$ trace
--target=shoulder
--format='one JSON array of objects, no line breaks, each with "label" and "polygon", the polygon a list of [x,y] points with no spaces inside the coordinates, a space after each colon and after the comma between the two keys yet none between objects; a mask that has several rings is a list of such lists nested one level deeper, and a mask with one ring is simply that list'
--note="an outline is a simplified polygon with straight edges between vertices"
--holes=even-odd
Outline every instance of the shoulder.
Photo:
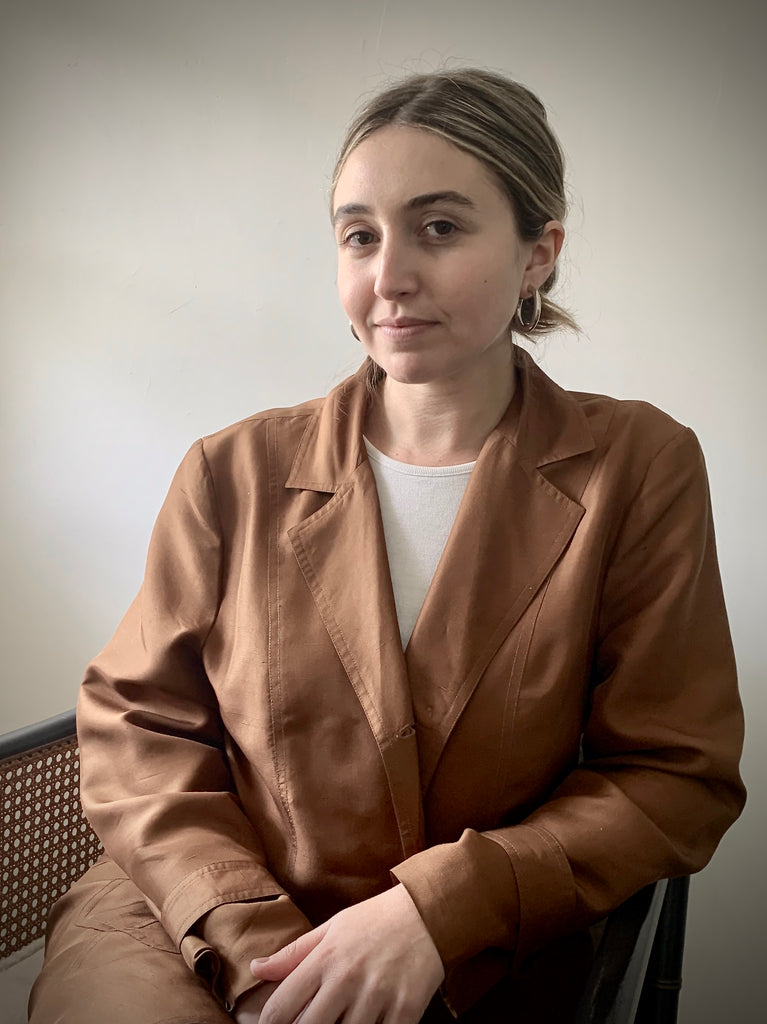
[{"label": "shoulder", "polygon": [[617,399],[597,394],[572,393],[572,399],[578,403],[589,423],[595,445],[591,458],[587,484],[581,497],[582,505],[592,509],[601,508],[610,520],[616,523],[649,517],[655,519],[673,505],[689,523],[705,520],[708,506],[708,480],[704,457],[697,437],[693,430],[664,411],[645,401]]},{"label": "shoulder", "polygon": [[310,400],[291,407],[276,407],[258,412],[199,439],[192,449],[202,461],[206,470],[215,481],[229,476],[235,480],[244,481],[262,473],[264,468],[276,459],[289,464],[293,459],[308,425],[319,417],[327,397]]},{"label": "shoulder", "polygon": [[651,460],[667,446],[698,444],[691,430],[672,416],[646,401],[617,398],[594,392],[566,390],[549,377],[526,351],[517,355],[522,387],[520,426],[517,438],[521,451],[535,458],[540,466],[575,454],[592,463],[606,461],[615,466],[621,464],[638,466]]},{"label": "shoulder", "polygon": [[630,399],[620,399],[595,393],[571,392],[567,393],[577,405],[585,417],[594,440],[597,452],[604,457],[611,455],[639,463],[649,463],[665,452],[699,453],[699,445],[694,431],[666,412],[646,401]]},{"label": "shoulder", "polygon": [[[229,505],[248,501],[255,490],[261,491],[275,475],[286,476],[308,424],[321,413],[325,398],[318,398],[290,407],[278,407],[261,411],[198,439],[188,449],[174,475],[169,494],[177,493],[195,501],[202,499]],[[276,462],[282,467],[275,472]]]},{"label": "shoulder", "polygon": [[209,455],[248,443],[256,438],[261,438],[272,429],[283,435],[289,435],[293,430],[305,428],[307,421],[318,416],[326,399],[322,396],[290,407],[276,407],[258,412],[201,438],[201,442],[205,450]]}]

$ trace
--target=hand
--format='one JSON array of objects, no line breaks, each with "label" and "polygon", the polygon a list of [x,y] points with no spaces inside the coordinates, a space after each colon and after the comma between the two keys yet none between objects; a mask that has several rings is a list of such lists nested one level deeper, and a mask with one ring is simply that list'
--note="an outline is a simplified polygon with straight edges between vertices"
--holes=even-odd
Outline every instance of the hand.
[{"label": "hand", "polygon": [[265,982],[239,999],[232,1014],[237,1024],[259,1024],[261,1017],[261,1010],[268,999],[278,986],[278,982]]},{"label": "hand", "polygon": [[340,912],[323,925],[300,937],[270,957],[253,960],[250,970],[256,979],[281,983],[266,1002],[258,1020],[262,1024],[293,1024],[300,1018],[301,1024],[334,1024],[341,1019],[348,1024],[417,1024],[444,976],[444,969],[438,952],[409,895],[401,884],[384,893]]}]

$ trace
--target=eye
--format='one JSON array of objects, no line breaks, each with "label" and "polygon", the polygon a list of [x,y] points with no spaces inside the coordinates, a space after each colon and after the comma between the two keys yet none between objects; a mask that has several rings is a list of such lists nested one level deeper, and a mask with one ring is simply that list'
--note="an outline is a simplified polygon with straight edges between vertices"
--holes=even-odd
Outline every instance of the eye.
[{"label": "eye", "polygon": [[425,233],[430,237],[446,237],[455,233],[458,229],[454,223],[445,219],[439,219],[427,223],[424,228]]},{"label": "eye", "polygon": [[362,248],[371,244],[375,241],[375,237],[372,232],[364,230],[356,230],[344,235],[342,240],[344,244],[354,248]]}]

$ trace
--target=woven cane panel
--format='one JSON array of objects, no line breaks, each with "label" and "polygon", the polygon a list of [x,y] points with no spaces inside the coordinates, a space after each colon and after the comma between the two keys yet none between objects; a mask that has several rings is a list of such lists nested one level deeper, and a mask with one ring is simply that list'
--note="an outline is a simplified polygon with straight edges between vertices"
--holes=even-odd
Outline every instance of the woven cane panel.
[{"label": "woven cane panel", "polygon": [[82,813],[79,798],[79,761],[76,736],[0,761],[2,828],[2,862],[0,866],[0,961],[43,935],[48,912],[56,899],[72,885],[99,856],[102,848]]}]

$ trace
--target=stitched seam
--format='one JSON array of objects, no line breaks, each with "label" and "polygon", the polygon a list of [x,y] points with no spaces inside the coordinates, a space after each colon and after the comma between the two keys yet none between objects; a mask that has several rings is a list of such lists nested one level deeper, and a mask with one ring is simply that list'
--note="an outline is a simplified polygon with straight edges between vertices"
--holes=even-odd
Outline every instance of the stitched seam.
[{"label": "stitched seam", "polygon": [[[522,687],[522,680],[534,633],[543,605],[547,591],[551,583],[551,574],[546,581],[533,620],[528,629],[526,638],[522,635],[516,648],[514,658],[509,677],[509,693],[511,689],[512,681],[520,652],[523,646],[522,664],[516,689],[513,708],[509,730],[509,742],[512,746],[512,758],[513,756],[513,735]],[[503,773],[503,780],[498,789],[499,797],[503,794],[507,786],[511,765],[508,758]],[[503,730],[507,727],[505,721],[508,704],[508,692],[507,699],[504,705],[504,717]],[[498,776],[500,774],[500,762]]]},{"label": "stitched seam", "polygon": [[165,900],[165,907],[180,896],[187,887],[193,884],[202,877],[221,871],[236,869],[246,869],[252,872],[254,865],[252,860],[241,859],[216,862],[204,865],[180,880],[170,891]]},{"label": "stitched seam", "polygon": [[182,938],[189,930],[207,911],[223,905],[244,902],[252,903],[267,902],[285,895],[282,891],[270,893],[261,891],[255,892],[252,887],[220,892],[194,905],[184,916],[175,931],[176,941],[180,943]]},{"label": "stitched seam", "polygon": [[570,906],[569,908],[571,912],[577,909],[578,901],[578,896],[573,877],[571,865],[564,849],[554,835],[544,828],[540,826],[531,824],[527,826],[541,838],[547,847],[552,853],[555,859],[560,865],[565,867],[572,886]]},{"label": "stitched seam", "polygon": [[209,626],[201,642],[201,650],[204,648],[217,621],[220,612],[223,587],[224,545],[223,532],[216,489],[212,474],[204,448],[204,443],[202,439],[198,441],[203,470],[212,499],[212,510],[215,514],[217,531],[219,543],[216,606]]},{"label": "stitched seam", "polygon": [[290,856],[288,871],[292,870],[297,857],[297,838],[295,824],[290,805],[286,767],[282,756],[286,743],[282,708],[279,609],[280,605],[279,550],[280,527],[277,470],[277,440],[273,422],[268,422],[266,431],[267,461],[269,469],[270,519],[268,534],[267,558],[268,624],[268,654],[269,698],[271,721],[273,761],[277,783],[289,830]]},{"label": "stitched seam", "polygon": [[[506,733],[510,699],[517,662],[523,638],[519,636],[508,678],[501,725],[501,744],[497,763],[496,776],[496,794],[498,799],[505,788],[508,775],[508,765],[503,773],[503,783],[499,782],[502,772],[502,755]],[[513,731],[513,723],[515,719],[518,704],[520,687],[517,686],[511,718],[512,725],[510,731]]]}]

